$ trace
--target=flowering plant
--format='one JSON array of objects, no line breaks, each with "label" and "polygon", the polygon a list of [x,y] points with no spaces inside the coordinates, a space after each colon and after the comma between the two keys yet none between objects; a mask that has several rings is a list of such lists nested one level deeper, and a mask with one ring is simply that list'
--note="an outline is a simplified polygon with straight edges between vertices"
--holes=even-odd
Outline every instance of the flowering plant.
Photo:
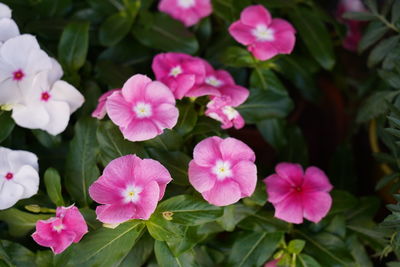
[{"label": "flowering plant", "polygon": [[[389,1],[381,6],[376,1],[342,0],[338,1],[252,0],[0,0],[0,266],[243,266],[370,266],[396,260],[400,253],[399,204],[391,204],[387,211],[382,204],[394,202],[391,196],[399,190],[398,142],[400,123],[399,90],[400,5],[398,1]],[[366,70],[364,56],[367,56],[368,76],[362,73]],[[375,195],[376,190],[392,188]],[[371,158],[372,153],[380,163]]]}]

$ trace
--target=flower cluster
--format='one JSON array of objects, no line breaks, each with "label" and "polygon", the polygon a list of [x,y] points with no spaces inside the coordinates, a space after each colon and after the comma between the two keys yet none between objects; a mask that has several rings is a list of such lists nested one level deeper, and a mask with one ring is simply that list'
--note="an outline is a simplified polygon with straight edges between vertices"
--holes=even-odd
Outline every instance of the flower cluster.
[{"label": "flower cluster", "polygon": [[[59,80],[63,74],[62,68],[56,60],[50,57],[41,49],[35,37],[28,34],[18,35],[18,29],[12,26],[14,22],[7,17],[11,12],[6,6],[0,5],[0,31],[4,23],[9,28],[4,36],[0,41],[3,41],[0,47],[0,105],[4,109],[12,109],[12,117],[19,126],[31,129],[42,129],[53,135],[56,135],[64,131],[68,124],[70,115],[83,104],[84,98],[80,92],[71,85],[64,81]],[[0,36],[3,37],[3,31]]]}]

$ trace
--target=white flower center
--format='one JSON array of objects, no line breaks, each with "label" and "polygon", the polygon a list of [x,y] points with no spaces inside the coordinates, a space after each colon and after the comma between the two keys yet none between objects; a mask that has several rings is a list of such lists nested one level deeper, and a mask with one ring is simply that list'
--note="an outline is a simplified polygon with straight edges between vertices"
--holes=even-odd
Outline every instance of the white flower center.
[{"label": "white flower center", "polygon": [[212,170],[213,173],[217,175],[217,179],[219,180],[223,180],[228,177],[231,177],[232,175],[231,165],[230,162],[226,161],[218,160]]},{"label": "white flower center", "polygon": [[62,224],[58,225],[53,225],[53,230],[59,233],[64,229],[64,225]]},{"label": "white flower center", "polygon": [[207,78],[206,76],[205,83],[212,86],[217,87],[221,86],[223,83],[222,81],[217,79],[216,77],[212,76],[208,76]]},{"label": "white flower center", "polygon": [[224,108],[223,106],[222,112],[227,116],[229,120],[233,120],[234,119],[239,115],[238,111],[236,111],[233,107],[229,106],[225,106]]},{"label": "white flower center", "polygon": [[177,2],[178,6],[180,6],[182,8],[189,8],[195,5],[196,3],[196,1],[194,0],[178,0]]},{"label": "white flower center", "polygon": [[152,114],[152,109],[151,105],[143,102],[139,102],[134,106],[133,110],[138,118],[146,118],[151,116]]},{"label": "white flower center", "polygon": [[259,24],[252,30],[252,34],[256,37],[258,41],[272,41],[275,39],[274,36],[274,30],[270,28],[269,29],[266,25],[260,24]]},{"label": "white flower center", "polygon": [[142,192],[142,188],[131,185],[130,186],[126,186],[128,187],[122,192],[122,196],[124,197],[124,202],[127,203],[131,202],[134,203],[138,201],[140,197],[140,193]]},{"label": "white flower center", "polygon": [[170,74],[168,75],[175,77],[176,77],[182,73],[183,71],[181,67],[181,65],[180,67],[179,65],[174,67],[170,70]]}]

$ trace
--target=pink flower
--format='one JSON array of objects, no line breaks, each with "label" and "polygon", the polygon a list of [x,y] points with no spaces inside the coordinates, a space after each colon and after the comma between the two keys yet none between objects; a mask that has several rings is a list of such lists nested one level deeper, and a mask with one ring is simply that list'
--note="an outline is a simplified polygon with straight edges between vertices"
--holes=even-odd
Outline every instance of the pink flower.
[{"label": "pink flower", "polygon": [[232,204],[240,200],[241,198],[251,196],[255,189],[257,180],[257,169],[254,163],[255,159],[255,154],[247,145],[237,139],[231,138],[222,139],[219,137],[213,136],[205,139],[196,145],[193,154],[194,159],[189,164],[189,181],[196,190],[202,194],[203,198],[213,205],[220,206],[224,206]]},{"label": "pink flower", "polygon": [[332,203],[332,199],[328,192],[333,188],[328,178],[323,171],[316,167],[308,167],[304,174],[302,168],[299,164],[287,163],[280,163],[275,167],[276,173],[267,177],[264,181],[267,187],[268,199],[275,207],[275,217],[288,222],[298,224],[303,222],[303,217],[315,223],[319,222],[329,211]]},{"label": "pink flower", "polygon": [[89,231],[86,223],[78,208],[73,205],[68,207],[58,207],[56,211],[56,217],[53,217],[47,220],[39,220],[36,224],[36,231],[32,234],[32,238],[41,246],[50,247],[55,254],[61,253],[74,242],[74,243],[78,243],[84,235]]},{"label": "pink flower", "polygon": [[98,104],[96,108],[92,113],[91,116],[98,119],[102,119],[105,117],[106,113],[106,102],[107,98],[113,94],[113,93],[118,91],[122,89],[112,89],[114,90],[110,90],[103,94],[102,94],[98,100]]},{"label": "pink flower", "polygon": [[162,133],[165,128],[171,129],[176,125],[179,113],[175,105],[175,99],[168,87],[158,81],[154,81],[143,75],[137,74],[132,77],[124,84],[122,89],[115,92],[107,98],[106,105],[107,114],[114,123],[119,126],[125,138],[131,141],[141,141],[151,139]]},{"label": "pink flower", "polygon": [[205,67],[202,59],[190,56],[186,54],[170,52],[171,53],[162,53],[155,56],[152,63],[152,68],[157,80],[161,81],[171,89],[177,99],[182,99],[187,93],[190,90],[195,86],[203,84],[205,76]]},{"label": "pink flower", "polygon": [[162,199],[167,185],[172,179],[167,169],[158,162],[151,159],[141,159],[135,155],[127,155],[116,159],[110,162],[105,168],[101,177],[90,186],[89,193],[92,199],[101,204],[96,209],[97,219],[104,223],[111,224],[121,223],[131,219],[142,219],[147,220],[154,211],[157,205],[158,201]]},{"label": "pink flower", "polygon": [[337,15],[338,21],[343,22],[347,27],[347,32],[346,37],[343,41],[343,47],[348,50],[353,52],[357,51],[358,45],[362,37],[362,32],[365,24],[366,23],[362,21],[358,21],[347,19],[342,18],[343,14],[347,12],[365,12],[367,11],[364,6],[361,0],[341,0],[338,6]]},{"label": "pink flower", "polygon": [[222,123],[222,128],[227,129],[233,127],[237,129],[241,129],[245,125],[245,121],[238,111],[231,106],[227,105],[228,101],[226,101],[224,97],[216,97],[207,104],[207,110],[205,111],[205,115]]},{"label": "pink flower", "polygon": [[277,267],[277,263],[278,263],[280,259],[275,259],[273,260],[268,262],[263,266],[266,267]]},{"label": "pink flower", "polygon": [[191,26],[199,22],[203,18],[209,16],[212,12],[211,0],[161,0],[158,7],[160,11],[168,14],[175,19],[180,21],[187,27]]},{"label": "pink flower", "polygon": [[241,13],[240,19],[229,26],[229,31],[235,40],[242,44],[247,46],[248,50],[259,60],[267,60],[278,54],[290,54],[294,48],[295,42],[295,30],[291,24],[282,19],[272,19],[268,10],[263,5],[253,5],[244,9]]}]

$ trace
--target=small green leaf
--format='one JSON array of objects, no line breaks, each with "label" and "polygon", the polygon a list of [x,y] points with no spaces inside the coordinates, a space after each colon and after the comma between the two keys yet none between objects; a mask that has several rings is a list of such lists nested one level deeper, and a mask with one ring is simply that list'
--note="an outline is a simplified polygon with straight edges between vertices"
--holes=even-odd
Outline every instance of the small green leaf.
[{"label": "small green leaf", "polygon": [[149,235],[145,233],[140,239],[140,240],[136,242],[132,249],[129,253],[125,258],[119,267],[143,266],[147,260],[151,255],[153,251],[154,243],[154,239]]},{"label": "small green leaf", "polygon": [[14,128],[15,124],[13,120],[10,115],[11,115],[11,112],[8,112],[0,111],[0,126],[1,124],[0,131],[0,143],[3,141],[10,135]]},{"label": "small green leaf", "polygon": [[394,98],[400,93],[396,91],[378,91],[369,96],[365,101],[359,110],[357,116],[357,122],[360,123],[368,121],[381,115],[385,113],[388,109],[388,103],[391,103]]},{"label": "small green leaf", "polygon": [[300,254],[304,247],[306,243],[304,240],[296,239],[292,240],[291,240],[288,245],[288,250],[290,253],[299,254]]},{"label": "small green leaf", "polygon": [[374,21],[369,24],[362,37],[359,44],[359,51],[362,52],[366,50],[380,39],[388,32],[389,28],[386,27],[382,22],[378,21]]},{"label": "small green leaf", "polygon": [[220,59],[222,63],[226,65],[226,66],[237,67],[250,67],[255,66],[256,62],[254,58],[251,54],[250,52],[243,48],[234,46],[232,46],[224,49],[224,51]]},{"label": "small green leaf", "polygon": [[346,19],[361,21],[370,21],[376,19],[376,17],[374,14],[367,12],[346,12],[342,17]]},{"label": "small green leaf", "polygon": [[180,150],[183,144],[183,140],[181,135],[179,135],[176,131],[168,129],[165,129],[163,133],[159,135],[152,139],[148,140],[142,143],[147,147],[150,147],[155,148],[162,151],[162,150],[169,151],[175,151]]},{"label": "small green leaf", "polygon": [[388,53],[398,45],[400,38],[400,36],[396,35],[383,40],[380,42],[378,44],[371,52],[368,58],[368,66],[372,67],[373,66],[379,63],[385,58]]},{"label": "small green leaf", "polygon": [[158,265],[161,267],[177,267],[196,266],[195,264],[195,260],[194,253],[191,251],[182,254],[178,257],[174,257],[174,256],[170,250],[165,242],[155,240],[154,250]]},{"label": "small green leaf", "polygon": [[64,202],[61,191],[62,190],[61,185],[61,179],[59,174],[57,170],[53,168],[48,168],[50,169],[47,169],[44,175],[44,179],[47,193],[51,201],[57,206],[64,206]]},{"label": "small green leaf", "polygon": [[192,131],[195,126],[196,126],[197,120],[198,118],[197,113],[194,107],[194,103],[192,102],[186,101],[188,102],[181,102],[177,104],[177,106],[179,110],[179,118],[177,124],[174,128],[175,131],[182,135],[185,135]]},{"label": "small green leaf", "polygon": [[25,235],[32,230],[35,226],[38,220],[44,220],[49,218],[53,215],[49,214],[33,214],[25,212],[19,210],[14,208],[11,208],[6,210],[0,211],[0,221],[4,221],[8,224],[9,230],[10,235],[17,237],[21,237]]},{"label": "small green leaf", "polygon": [[88,22],[72,22],[66,26],[62,34],[58,47],[58,58],[64,67],[72,71],[76,71],[80,69],[85,63],[88,50],[89,42],[89,26],[90,26]]},{"label": "small green leaf", "polygon": [[296,263],[296,267],[321,267],[321,265],[312,257],[306,254],[299,254]]}]

